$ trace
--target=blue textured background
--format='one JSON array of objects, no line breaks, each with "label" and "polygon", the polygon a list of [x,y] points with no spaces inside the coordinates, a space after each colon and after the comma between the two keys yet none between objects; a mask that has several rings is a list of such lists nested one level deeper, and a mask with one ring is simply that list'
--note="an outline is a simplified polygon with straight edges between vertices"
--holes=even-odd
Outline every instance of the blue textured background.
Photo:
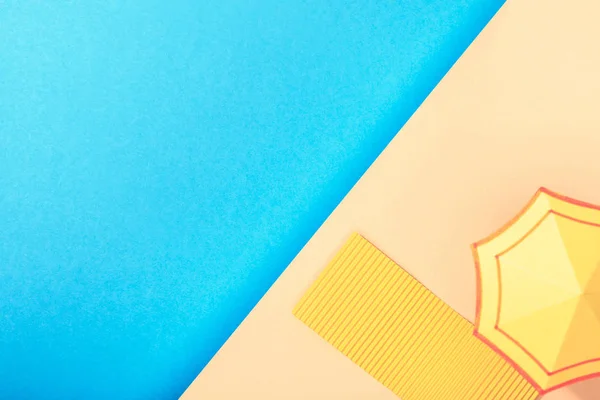
[{"label": "blue textured background", "polygon": [[338,1],[309,0],[217,1],[56,1],[0,0],[0,398],[12,400],[125,399],[176,399],[204,366],[500,6],[500,0]]}]

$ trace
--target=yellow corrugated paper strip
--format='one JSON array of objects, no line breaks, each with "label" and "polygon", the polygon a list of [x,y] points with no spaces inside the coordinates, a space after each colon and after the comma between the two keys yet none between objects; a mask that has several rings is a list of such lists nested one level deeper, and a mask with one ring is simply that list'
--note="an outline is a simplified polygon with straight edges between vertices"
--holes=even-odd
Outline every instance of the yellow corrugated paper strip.
[{"label": "yellow corrugated paper strip", "polygon": [[376,379],[404,400],[532,400],[538,397],[537,391],[499,355],[473,335],[473,325],[457,313],[360,235],[354,234],[305,294],[293,311],[295,316]]}]

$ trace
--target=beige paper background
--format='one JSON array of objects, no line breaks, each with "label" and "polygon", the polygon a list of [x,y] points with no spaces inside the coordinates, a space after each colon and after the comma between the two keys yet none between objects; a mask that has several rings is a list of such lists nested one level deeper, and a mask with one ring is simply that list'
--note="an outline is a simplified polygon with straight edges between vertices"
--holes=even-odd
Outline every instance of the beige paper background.
[{"label": "beige paper background", "polygon": [[[292,316],[292,308],[353,230],[362,234],[464,316],[473,322],[475,306],[475,275],[469,245],[493,232],[522,208],[540,185],[578,199],[600,204],[600,23],[600,3],[596,0],[509,0],[335,211],[331,215],[243,323],[184,394],[182,400],[230,400],[245,399],[268,400],[397,400],[397,397]],[[591,380],[547,394],[543,399],[590,400],[600,397],[600,380]]]}]

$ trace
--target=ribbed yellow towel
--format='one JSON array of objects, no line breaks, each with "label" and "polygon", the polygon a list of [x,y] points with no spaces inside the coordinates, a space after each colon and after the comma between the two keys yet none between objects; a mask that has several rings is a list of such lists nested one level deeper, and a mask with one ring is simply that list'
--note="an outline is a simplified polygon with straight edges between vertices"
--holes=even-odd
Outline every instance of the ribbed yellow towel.
[{"label": "ribbed yellow towel", "polygon": [[305,294],[293,311],[294,315],[372,376],[404,400],[532,400],[538,397],[536,390],[500,356],[473,335],[473,325],[457,313],[360,235],[354,234]]}]

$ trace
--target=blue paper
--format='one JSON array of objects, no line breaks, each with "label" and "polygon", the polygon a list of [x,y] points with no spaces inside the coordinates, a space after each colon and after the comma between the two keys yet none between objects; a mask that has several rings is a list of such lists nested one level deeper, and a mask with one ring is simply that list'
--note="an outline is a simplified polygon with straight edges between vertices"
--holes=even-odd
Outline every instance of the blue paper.
[{"label": "blue paper", "polygon": [[0,2],[0,398],[14,400],[176,399],[191,382],[497,10],[500,0],[331,1],[303,0],[275,1],[48,1],[12,0]]}]

